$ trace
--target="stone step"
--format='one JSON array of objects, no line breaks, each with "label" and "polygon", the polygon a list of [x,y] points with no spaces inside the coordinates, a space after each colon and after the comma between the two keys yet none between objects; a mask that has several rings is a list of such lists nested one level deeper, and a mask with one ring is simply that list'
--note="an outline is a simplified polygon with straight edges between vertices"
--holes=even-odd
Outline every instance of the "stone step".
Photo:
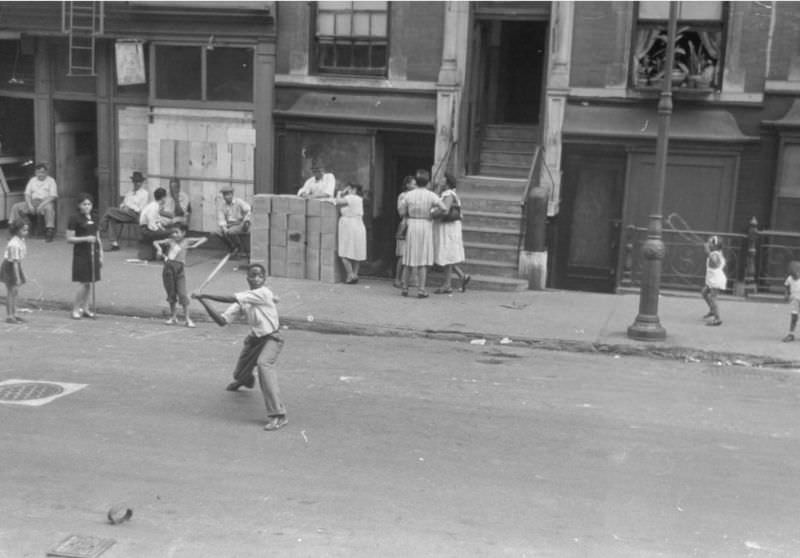
[{"label": "stone step", "polygon": [[528,286],[528,281],[514,278],[479,274],[473,274],[471,278],[468,289],[500,291],[515,292],[527,290]]},{"label": "stone step", "polygon": [[490,177],[527,178],[529,171],[529,165],[507,165],[485,164],[480,164],[480,170],[481,174]]},{"label": "stone step", "polygon": [[468,211],[465,209],[462,213],[465,224],[463,226],[485,227],[495,229],[501,229],[519,233],[520,228],[521,214],[521,210],[515,214],[479,211]]},{"label": "stone step", "polygon": [[506,263],[517,264],[518,260],[518,251],[516,245],[503,245],[499,244],[464,241],[465,256],[467,261],[477,260],[492,261]]},{"label": "stone step", "polygon": [[479,274],[489,276],[497,277],[518,278],[518,267],[517,263],[507,262],[500,262],[489,260],[483,260],[478,259],[474,260],[467,260],[463,266],[469,274]]},{"label": "stone step", "polygon": [[510,166],[517,168],[525,166],[529,169],[533,162],[533,152],[515,151],[505,151],[481,150],[480,159],[481,168],[488,166]]},{"label": "stone step", "polygon": [[497,195],[508,196],[517,196],[521,199],[527,184],[527,174],[525,179],[513,178],[470,176],[460,178],[458,182],[458,190],[459,194],[473,195],[483,195],[486,197],[493,197]]},{"label": "stone step", "polygon": [[464,242],[487,244],[493,244],[513,246],[518,246],[520,230],[514,230],[476,226],[469,224],[464,224],[462,227],[462,234]]},{"label": "stone step", "polygon": [[483,139],[481,146],[481,150],[508,151],[529,153],[532,156],[539,142],[533,140],[529,140],[509,138],[496,138],[494,139]]},{"label": "stone step", "polygon": [[476,196],[460,194],[460,197],[465,213],[470,214],[474,212],[481,212],[502,213],[510,215],[521,215],[521,197],[507,196],[502,196],[498,195],[493,197]]},{"label": "stone step", "polygon": [[536,126],[514,125],[506,125],[494,124],[485,126],[484,134],[484,138],[493,139],[505,138],[518,139],[530,141],[538,141],[539,137],[539,128]]}]

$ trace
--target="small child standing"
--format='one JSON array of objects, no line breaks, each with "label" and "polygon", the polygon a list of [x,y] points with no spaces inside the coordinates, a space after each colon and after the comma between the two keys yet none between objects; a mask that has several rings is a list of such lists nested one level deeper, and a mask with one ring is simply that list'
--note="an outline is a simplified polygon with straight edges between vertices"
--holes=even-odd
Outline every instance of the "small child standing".
[{"label": "small child standing", "polygon": [[724,290],[727,285],[727,279],[724,270],[726,263],[722,250],[721,242],[718,236],[714,235],[709,239],[705,245],[705,249],[707,254],[705,286],[703,288],[701,294],[709,307],[709,311],[703,318],[708,320],[705,325],[712,326],[718,326],[722,324],[717,301],[717,297],[720,290]]},{"label": "small child standing", "polygon": [[784,283],[786,291],[785,296],[790,305],[790,320],[789,333],[781,340],[784,342],[792,342],[795,338],[794,333],[798,320],[798,314],[800,314],[800,262],[796,261],[792,261],[789,266],[790,274],[787,278]]},{"label": "small child standing", "polygon": [[[395,254],[397,258],[396,265],[394,283],[394,287],[401,288],[401,278],[403,267],[403,254],[405,250],[406,239],[406,235],[408,227],[408,222],[406,217],[402,217],[399,223],[395,234],[396,246],[396,250]],[[398,206],[408,191],[412,190],[416,187],[415,178],[412,176],[405,176],[402,183],[403,190],[398,197]]]},{"label": "small child standing", "polygon": [[167,298],[170,308],[170,316],[165,323],[171,325],[178,323],[177,312],[177,302],[183,307],[187,327],[193,328],[196,324],[191,320],[188,308],[190,301],[187,295],[185,273],[184,269],[187,251],[197,247],[206,242],[206,237],[191,239],[185,238],[187,226],[184,222],[172,225],[170,238],[153,242],[157,258],[164,257],[164,265],[162,273],[163,284],[167,294]]},{"label": "small child standing", "polygon": [[16,304],[19,286],[23,285],[26,281],[21,264],[26,255],[26,246],[25,239],[28,234],[29,228],[27,222],[20,220],[15,220],[9,226],[10,239],[5,249],[2,264],[0,264],[0,279],[6,286],[7,293],[6,302],[7,317],[6,322],[12,324],[17,324],[26,321],[16,315]]}]

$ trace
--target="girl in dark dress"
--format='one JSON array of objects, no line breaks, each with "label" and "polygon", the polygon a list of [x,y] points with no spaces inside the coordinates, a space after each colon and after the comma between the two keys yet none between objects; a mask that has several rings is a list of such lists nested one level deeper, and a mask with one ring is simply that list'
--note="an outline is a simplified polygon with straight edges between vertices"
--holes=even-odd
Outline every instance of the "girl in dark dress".
[{"label": "girl in dark dress", "polygon": [[66,238],[67,242],[73,245],[72,281],[80,283],[73,306],[72,319],[79,319],[83,317],[94,317],[94,313],[89,308],[88,300],[91,289],[92,283],[100,280],[100,270],[103,258],[102,244],[98,232],[98,225],[92,214],[93,202],[91,195],[83,193],[78,196],[77,201],[78,212],[70,217],[67,225]]}]

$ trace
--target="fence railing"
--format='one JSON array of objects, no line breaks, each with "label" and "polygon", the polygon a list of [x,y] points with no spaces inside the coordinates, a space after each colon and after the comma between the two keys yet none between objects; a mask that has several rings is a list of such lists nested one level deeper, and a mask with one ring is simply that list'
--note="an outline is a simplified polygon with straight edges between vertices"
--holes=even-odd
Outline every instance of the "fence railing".
[{"label": "fence railing", "polygon": [[[661,234],[666,250],[662,265],[661,286],[668,289],[700,289],[705,282],[706,254],[703,241],[713,235],[720,237],[726,259],[726,273],[728,277],[728,289],[739,295],[745,296],[758,293],[782,293],[790,262],[800,260],[800,233],[771,230],[759,230],[757,220],[753,217],[748,225],[748,234],[726,233],[684,229],[680,230],[666,229]],[[640,286],[641,282],[643,262],[641,252],[642,245],[647,237],[647,229],[643,227],[629,226],[621,232],[623,249],[622,257],[621,286],[626,287]]]}]

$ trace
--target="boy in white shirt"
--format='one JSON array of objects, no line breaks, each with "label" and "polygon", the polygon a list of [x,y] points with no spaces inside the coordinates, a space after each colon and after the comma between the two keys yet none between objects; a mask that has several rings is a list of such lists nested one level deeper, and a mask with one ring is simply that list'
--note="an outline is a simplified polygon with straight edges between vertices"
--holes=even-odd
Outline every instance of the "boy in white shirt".
[{"label": "boy in white shirt", "polygon": [[[250,290],[241,292],[228,296],[192,293],[192,297],[201,303],[211,318],[221,327],[227,326],[240,314],[244,315],[251,330],[245,341],[234,372],[234,381],[227,386],[227,391],[236,391],[241,387],[254,388],[253,368],[256,368],[269,420],[263,428],[268,431],[278,430],[287,424],[286,409],[281,399],[275,365],[284,343],[279,334],[279,320],[276,304],[279,300],[265,285],[266,275],[265,269],[260,263],[248,266],[247,279]],[[231,304],[225,312],[220,314],[205,301],[208,300]]]},{"label": "boy in white shirt", "polygon": [[708,320],[705,325],[714,326],[718,326],[722,324],[717,299],[719,291],[725,289],[727,285],[727,279],[724,271],[726,263],[722,250],[721,242],[718,236],[713,235],[704,246],[707,253],[706,272],[705,286],[703,288],[701,293],[709,308],[709,312],[703,317]]}]

